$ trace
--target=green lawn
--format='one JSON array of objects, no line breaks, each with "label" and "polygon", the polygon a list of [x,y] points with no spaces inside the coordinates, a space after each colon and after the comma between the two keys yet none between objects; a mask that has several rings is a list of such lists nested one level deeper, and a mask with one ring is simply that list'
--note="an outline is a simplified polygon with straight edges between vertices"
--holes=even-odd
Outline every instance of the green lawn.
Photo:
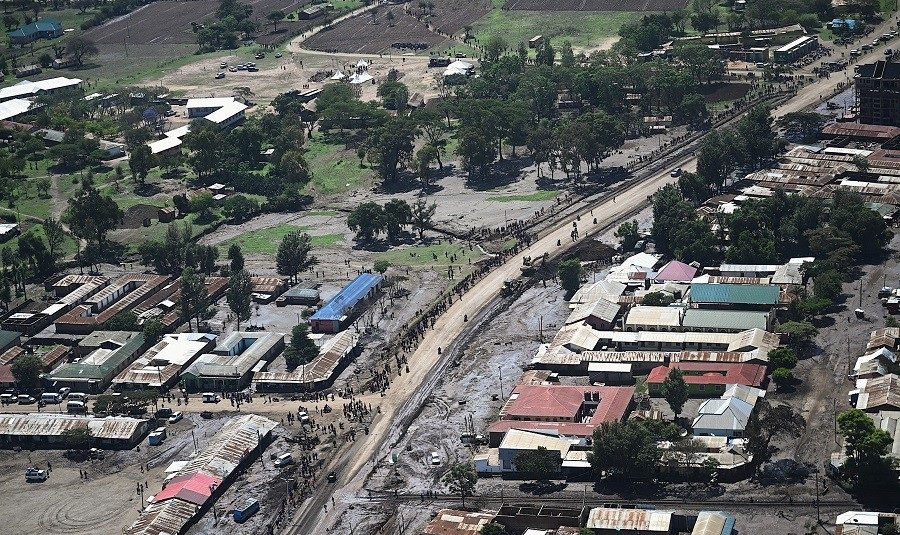
[{"label": "green lawn", "polygon": [[586,12],[562,12],[502,11],[496,8],[487,15],[473,24],[473,30],[479,42],[484,42],[490,35],[499,35],[514,49],[521,42],[525,42],[537,35],[549,36],[553,45],[558,46],[565,40],[569,40],[575,48],[589,48],[599,45],[601,40],[617,36],[620,28],[623,24],[640,18],[645,13],[617,12],[590,13]]},{"label": "green lawn", "polygon": [[[468,265],[470,258],[473,263],[484,256],[479,249],[474,248],[470,251],[466,244],[456,243],[452,244],[444,240],[440,244],[399,248],[375,254],[375,260],[384,260],[395,266],[446,266],[451,264],[449,255],[457,254],[456,262],[452,262],[455,266]],[[409,254],[414,252],[415,256]]]},{"label": "green lawn", "polygon": [[558,195],[558,191],[554,190],[542,190],[527,194],[522,194],[508,195],[492,196],[487,198],[488,201],[503,202],[511,202],[522,201],[526,202],[535,201],[542,201],[554,199]]},{"label": "green lawn", "polygon": [[331,194],[340,193],[356,189],[371,176],[371,170],[359,167],[359,160],[355,152],[346,150],[343,144],[332,144],[326,143],[321,135],[315,135],[307,141],[305,147],[307,151],[305,155],[312,174],[312,178],[306,189],[311,189],[318,193]]},{"label": "green lawn", "polygon": [[[283,224],[278,226],[255,230],[244,233],[238,237],[231,239],[219,244],[220,249],[225,250],[233,243],[238,244],[244,253],[273,254],[277,251],[279,245],[284,236],[293,231],[307,232],[313,227]],[[344,236],[340,234],[328,234],[324,235],[310,235],[312,247],[326,247],[331,246],[344,240]]]}]

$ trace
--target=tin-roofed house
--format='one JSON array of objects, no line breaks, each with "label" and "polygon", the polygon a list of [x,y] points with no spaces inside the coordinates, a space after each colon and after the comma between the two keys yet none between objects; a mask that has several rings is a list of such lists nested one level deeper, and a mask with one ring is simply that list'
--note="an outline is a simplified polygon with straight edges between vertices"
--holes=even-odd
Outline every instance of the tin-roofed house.
[{"label": "tin-roofed house", "polygon": [[369,273],[363,273],[354,279],[324,306],[315,313],[309,320],[313,333],[338,333],[351,323],[353,317],[360,312],[360,305],[365,304],[368,299],[374,296],[383,280],[381,276]]},{"label": "tin-roofed house", "polygon": [[282,352],[285,346],[284,333],[246,332],[234,332],[222,341],[212,354],[202,354],[180,375],[185,387],[190,392],[209,390],[218,392],[225,391],[237,391],[247,386],[253,373],[261,371],[276,357]]},{"label": "tin-roofed house", "polygon": [[61,22],[57,20],[48,18],[43,18],[23,26],[13,31],[8,34],[9,38],[10,44],[14,44],[23,45],[28,44],[38,39],[52,39],[63,35],[63,30]]},{"label": "tin-roofed house", "polygon": [[45,376],[44,381],[55,389],[62,387],[68,387],[75,391],[87,393],[99,393],[104,391],[111,383],[114,377],[128,366],[141,354],[145,347],[145,340],[142,333],[134,332],[127,332],[125,342],[111,340],[96,349],[79,361],[66,364]]}]

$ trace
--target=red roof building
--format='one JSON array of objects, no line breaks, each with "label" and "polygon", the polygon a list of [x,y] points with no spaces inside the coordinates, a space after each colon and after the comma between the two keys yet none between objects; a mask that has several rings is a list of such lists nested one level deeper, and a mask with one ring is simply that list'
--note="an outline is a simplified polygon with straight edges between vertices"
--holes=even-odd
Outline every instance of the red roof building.
[{"label": "red roof building", "polygon": [[153,502],[158,503],[168,499],[176,498],[201,506],[211,498],[213,492],[222,482],[221,478],[214,477],[203,473],[193,473],[195,474],[180,476],[175,478],[166,485],[164,489],[155,495]]},{"label": "red roof building", "polygon": [[660,366],[653,369],[648,376],[647,383],[651,395],[662,396],[662,384],[673,367],[682,370],[691,395],[703,397],[716,397],[724,393],[727,384],[737,384],[759,388],[765,385],[767,369],[765,365],[752,363],[683,362],[672,363],[668,366]]},{"label": "red roof building", "polygon": [[499,443],[506,432],[511,428],[538,431],[555,431],[562,435],[580,437],[591,436],[594,430],[605,422],[622,420],[631,408],[635,389],[630,386],[605,386],[519,385],[513,391],[509,399],[500,413],[501,420],[488,427],[491,443]]},{"label": "red roof building", "polygon": [[6,388],[10,388],[15,386],[16,380],[11,371],[11,365],[0,365],[0,387]]},{"label": "red roof building", "polygon": [[654,281],[658,283],[667,282],[690,282],[694,277],[698,271],[696,267],[690,265],[676,260],[672,260],[662,267],[655,276]]}]

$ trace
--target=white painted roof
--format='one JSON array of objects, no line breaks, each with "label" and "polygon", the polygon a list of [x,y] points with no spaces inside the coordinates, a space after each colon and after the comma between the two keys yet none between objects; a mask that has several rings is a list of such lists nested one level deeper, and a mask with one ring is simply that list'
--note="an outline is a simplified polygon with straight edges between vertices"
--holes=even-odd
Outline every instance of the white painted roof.
[{"label": "white painted roof", "polygon": [[25,112],[30,108],[32,103],[30,101],[23,99],[12,99],[4,102],[0,102],[0,120],[7,120]]},{"label": "white painted roof", "polygon": [[240,102],[232,101],[215,111],[206,116],[205,119],[217,124],[225,121],[231,118],[235,115],[245,110],[249,107]]},{"label": "white painted roof", "polygon": [[179,137],[171,136],[172,137],[167,137],[161,140],[156,141],[149,144],[152,154],[157,154],[181,145],[182,141]]},{"label": "white painted roof", "polygon": [[186,106],[187,109],[196,108],[220,108],[229,104],[235,101],[234,97],[224,97],[220,98],[200,98],[188,99]]}]

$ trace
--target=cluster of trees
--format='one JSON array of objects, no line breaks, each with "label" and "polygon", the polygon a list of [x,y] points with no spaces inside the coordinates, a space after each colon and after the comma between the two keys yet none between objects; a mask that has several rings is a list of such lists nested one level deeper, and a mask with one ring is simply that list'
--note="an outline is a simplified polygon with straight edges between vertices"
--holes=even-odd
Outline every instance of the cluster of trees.
[{"label": "cluster of trees", "polygon": [[411,225],[418,233],[421,240],[424,236],[424,231],[431,227],[433,215],[436,209],[436,204],[429,205],[423,198],[410,206],[405,200],[393,199],[382,205],[372,202],[362,203],[352,211],[347,221],[349,228],[356,232],[356,239],[361,242],[371,242],[377,234],[385,232],[389,242],[394,243],[401,237],[405,226]]},{"label": "cluster of trees", "polygon": [[109,394],[99,395],[93,403],[93,411],[96,413],[104,413],[112,415],[124,414],[125,415],[139,415],[145,413],[149,405],[157,403],[160,396],[160,392],[153,390],[139,390],[120,395],[111,395]]},{"label": "cluster of trees", "polygon": [[845,438],[846,452],[849,457],[842,468],[857,491],[865,492],[880,491],[897,491],[898,485],[892,459],[888,456],[893,439],[890,433],[876,427],[872,419],[864,412],[858,409],[849,409],[839,414],[837,418],[839,428]]},{"label": "cluster of trees", "polygon": [[794,380],[793,369],[796,365],[798,360],[794,351],[788,348],[777,348],[772,350],[768,353],[769,365],[772,370],[772,379],[776,386],[782,386],[790,383]]},{"label": "cluster of trees", "polygon": [[123,221],[124,214],[115,201],[108,195],[103,195],[95,188],[88,186],[77,195],[68,200],[69,205],[62,218],[74,235],[87,243],[83,257],[79,252],[79,261],[85,260],[91,266],[103,257],[107,234]]},{"label": "cluster of trees", "polygon": [[197,35],[197,42],[201,52],[209,52],[221,49],[233,49],[239,47],[239,35],[252,33],[258,31],[258,24],[252,19],[253,7],[238,0],[220,0],[216,13],[216,20],[206,20],[203,25],[194,25],[194,30]]},{"label": "cluster of trees", "polygon": [[218,247],[194,243],[193,234],[193,228],[191,223],[186,220],[182,223],[174,222],[169,224],[162,240],[149,240],[142,243],[138,246],[138,253],[142,264],[154,267],[158,273],[176,276],[182,272],[186,266],[194,268],[207,275],[211,275],[216,269],[216,262],[219,256]]},{"label": "cluster of trees", "polygon": [[557,270],[557,275],[559,278],[561,287],[568,292],[575,292],[581,285],[584,272],[580,259],[576,257],[571,257],[562,260],[559,264]]},{"label": "cluster of trees", "polygon": [[[193,121],[191,131],[184,138],[185,145],[191,152],[186,162],[195,173],[199,182],[206,183],[212,178],[241,192],[266,196],[271,209],[283,209],[296,208],[305,201],[301,191],[311,178],[303,147],[306,139],[306,127],[290,113],[280,114],[267,113],[249,119],[241,126],[226,132],[211,122],[201,119]],[[245,197],[226,206],[228,217],[240,217],[240,210],[246,208],[257,211],[259,207],[250,199]],[[267,172],[261,171],[264,163],[262,152],[264,142],[270,143],[273,152],[269,158],[271,165]]]},{"label": "cluster of trees", "polygon": [[[824,0],[762,0],[748,2],[744,11],[734,11],[734,0],[730,0],[722,4],[713,0],[693,0],[688,8],[676,9],[669,13],[647,15],[636,21],[625,25],[619,31],[621,40],[614,46],[614,50],[623,54],[632,54],[637,51],[650,51],[669,41],[672,36],[686,36],[688,23],[697,32],[704,33],[726,29],[733,32],[800,24],[808,31],[821,27],[823,21],[831,20],[836,14],[830,1]],[[855,4],[862,14],[870,16],[878,10],[878,2]]]},{"label": "cluster of trees", "polygon": [[[831,202],[777,191],[771,198],[748,200],[734,213],[718,217],[720,233],[713,233],[707,223],[699,220],[693,208],[711,195],[713,189],[719,190],[738,165],[751,162],[758,164],[773,155],[777,147],[767,111],[755,110],[734,129],[711,132],[704,140],[698,159],[698,174],[683,173],[678,186],[670,185],[658,191],[653,201],[654,218],[653,235],[657,250],[686,262],[697,261],[706,266],[722,260],[734,263],[778,263],[799,255],[814,255],[817,260],[808,272],[814,276],[824,276],[815,295],[833,300],[840,292],[841,273],[864,260],[876,257],[888,242],[890,236],[882,217],[866,207],[859,194],[836,191]],[[725,231],[730,239],[726,250]],[[744,160],[742,154],[746,154],[751,160]]]},{"label": "cluster of trees", "polygon": [[62,250],[67,234],[60,220],[49,217],[43,221],[39,227],[34,227],[19,237],[15,251],[9,246],[5,246],[0,252],[0,301],[7,305],[11,300],[11,287],[18,293],[25,293],[25,284],[30,272],[42,278],[48,276],[55,272],[57,261],[62,254]]}]

